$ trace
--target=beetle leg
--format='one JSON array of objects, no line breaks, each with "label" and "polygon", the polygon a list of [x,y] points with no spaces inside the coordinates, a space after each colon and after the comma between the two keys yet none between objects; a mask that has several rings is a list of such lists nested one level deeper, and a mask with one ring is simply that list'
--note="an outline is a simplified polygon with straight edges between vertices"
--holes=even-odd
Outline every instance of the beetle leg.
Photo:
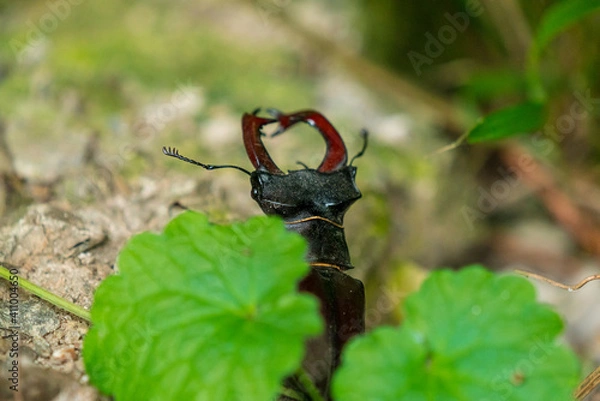
[{"label": "beetle leg", "polygon": [[267,112],[276,119],[271,121],[277,121],[279,126],[272,136],[280,134],[294,125],[300,122],[305,122],[319,131],[325,140],[327,148],[324,158],[317,170],[321,172],[331,172],[339,169],[347,164],[347,150],[341,137],[337,131],[333,126],[323,115],[316,111],[312,110],[306,110],[290,114],[285,114],[278,110],[274,109],[267,109]]},{"label": "beetle leg", "polygon": [[249,158],[256,170],[264,169],[273,174],[284,174],[273,161],[262,142],[261,136],[264,135],[261,130],[262,126],[278,121],[276,120],[259,117],[256,115],[261,109],[257,109],[251,114],[245,113],[242,118],[242,128],[245,148]]}]

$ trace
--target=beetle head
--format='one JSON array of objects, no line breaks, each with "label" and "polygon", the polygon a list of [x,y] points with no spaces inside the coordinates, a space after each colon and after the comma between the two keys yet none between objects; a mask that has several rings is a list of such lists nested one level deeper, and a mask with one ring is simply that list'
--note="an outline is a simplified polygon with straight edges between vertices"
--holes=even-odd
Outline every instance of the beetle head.
[{"label": "beetle head", "polygon": [[[288,218],[301,218],[303,214],[324,217],[340,223],[345,212],[361,195],[355,183],[356,168],[347,165],[347,151],[341,136],[328,120],[321,114],[311,109],[290,114],[285,114],[273,109],[267,109],[272,118],[257,117],[258,109],[251,114],[245,114],[242,119],[242,124],[245,147],[250,160],[256,169],[251,175],[252,197],[261,207],[266,214],[273,214]],[[305,122],[318,130],[325,140],[327,147],[326,153],[318,168],[292,171],[286,174],[274,163],[262,141],[262,127],[272,123],[279,123],[278,127],[273,135],[279,135],[298,122]]]},{"label": "beetle head", "polygon": [[266,110],[274,118],[265,118],[256,116],[260,109],[256,109],[252,114],[245,113],[242,118],[242,125],[245,147],[249,158],[256,170],[265,170],[273,174],[284,174],[272,160],[261,139],[264,135],[261,130],[263,126],[273,123],[278,123],[279,125],[273,136],[279,135],[292,126],[300,122],[305,122],[318,130],[325,140],[327,148],[326,153],[317,171],[325,173],[333,172],[347,165],[347,151],[341,136],[328,120],[321,114],[313,110],[306,110],[290,114],[284,114],[274,109]]}]

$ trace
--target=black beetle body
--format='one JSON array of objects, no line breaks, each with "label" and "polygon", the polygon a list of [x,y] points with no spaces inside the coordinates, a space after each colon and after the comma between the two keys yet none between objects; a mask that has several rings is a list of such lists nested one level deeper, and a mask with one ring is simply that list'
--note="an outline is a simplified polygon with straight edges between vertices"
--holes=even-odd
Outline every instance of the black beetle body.
[{"label": "black beetle body", "polygon": [[[180,155],[176,149],[163,148],[164,154],[210,169],[229,167],[236,168],[250,175],[252,190],[251,195],[266,215],[279,215],[284,221],[288,229],[299,233],[308,241],[306,259],[312,267],[310,272],[299,284],[299,290],[313,294],[319,299],[321,306],[320,311],[326,326],[323,334],[308,341],[303,367],[325,399],[329,400],[331,378],[340,361],[340,354],[345,343],[353,336],[364,332],[365,294],[362,282],[347,275],[344,271],[353,268],[344,233],[343,218],[350,206],[362,196],[355,183],[356,168],[347,164],[347,152],[342,139],[330,122],[318,112],[309,110],[286,114],[270,109],[269,113],[275,118],[257,117],[258,110],[251,114],[245,114],[242,119],[243,137],[247,153],[256,171],[250,172],[238,166],[225,165],[217,166],[200,163]],[[262,126],[276,122],[280,125],[274,135],[278,135],[298,122],[305,122],[319,130],[327,143],[327,152],[318,169],[306,168],[285,173],[278,168],[269,155],[262,142]],[[286,386],[304,395],[306,401],[311,399],[297,377],[293,376],[286,380]],[[354,157],[362,155],[366,147],[366,131],[363,150]],[[279,400],[294,400],[283,394]]]},{"label": "black beetle body", "polygon": [[277,215],[283,218],[289,229],[298,232],[308,240],[309,248],[306,258],[309,263],[321,263],[339,267],[343,270],[351,269],[350,258],[344,234],[343,218],[348,208],[362,196],[355,183],[356,167],[347,166],[342,169],[329,173],[321,173],[316,170],[310,169],[291,171],[285,175],[272,174],[265,171],[256,171],[251,174],[252,196],[266,215]]}]

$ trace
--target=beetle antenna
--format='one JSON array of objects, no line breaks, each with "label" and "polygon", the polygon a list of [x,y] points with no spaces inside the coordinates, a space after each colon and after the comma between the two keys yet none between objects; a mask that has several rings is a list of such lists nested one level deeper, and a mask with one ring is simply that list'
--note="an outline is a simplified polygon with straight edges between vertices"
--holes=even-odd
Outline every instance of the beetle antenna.
[{"label": "beetle antenna", "polygon": [[252,175],[249,171],[239,166],[231,165],[211,165],[202,163],[184,156],[179,153],[178,149],[169,147],[165,147],[163,146],[162,150],[163,154],[189,163],[195,165],[199,166],[207,170],[210,170],[224,168],[233,168],[242,171],[248,175]]},{"label": "beetle antenna", "polygon": [[356,158],[363,156],[367,148],[368,142],[368,138],[369,134],[367,130],[363,128],[360,132],[360,134],[363,139],[363,144],[362,148],[351,160],[349,164],[351,166]]},{"label": "beetle antenna", "polygon": [[296,161],[296,164],[298,164],[302,166],[303,167],[308,170],[309,169],[310,169],[306,164],[301,161]]}]

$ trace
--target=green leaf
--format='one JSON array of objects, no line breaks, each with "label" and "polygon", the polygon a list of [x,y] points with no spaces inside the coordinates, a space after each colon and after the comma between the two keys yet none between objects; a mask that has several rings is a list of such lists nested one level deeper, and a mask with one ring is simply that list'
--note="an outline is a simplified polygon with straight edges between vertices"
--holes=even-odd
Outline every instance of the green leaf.
[{"label": "green leaf", "polygon": [[585,17],[591,13],[600,9],[600,0],[565,0],[551,6],[544,14],[536,32],[534,46],[535,51],[539,52],[555,37],[571,25],[581,19]]},{"label": "green leaf", "polygon": [[84,341],[84,361],[92,383],[119,401],[178,400],[270,400],[277,393],[282,379],[297,370],[303,357],[305,339],[319,333],[322,328],[316,299],[296,292],[297,281],[307,273],[308,267],[304,260],[306,245],[299,235],[287,231],[280,220],[259,216],[240,224],[221,226],[209,224],[205,216],[188,211],[170,222],[162,235],[144,233],[133,237],[119,255],[118,264],[120,273],[107,278],[97,290],[91,313],[93,325]]},{"label": "green leaf", "polygon": [[527,102],[495,111],[484,118],[470,130],[468,137],[468,142],[471,143],[501,139],[531,132],[541,128],[545,120],[545,108],[542,103],[534,102]]},{"label": "green leaf", "polygon": [[496,99],[501,96],[508,96],[521,95],[525,94],[524,89],[526,85],[526,78],[522,72],[510,69],[495,69],[497,70],[486,71],[475,73],[469,77],[462,91],[466,95],[472,96],[478,99]]},{"label": "green leaf", "polygon": [[404,305],[405,322],[401,328],[383,327],[351,342],[343,354],[342,365],[334,378],[333,393],[336,401],[374,400],[381,401],[409,400],[414,401],[477,400],[496,401],[569,400],[579,378],[579,364],[573,353],[554,339],[563,328],[560,317],[547,306],[535,302],[535,293],[532,285],[522,277],[492,274],[479,266],[470,266],[458,272],[445,270],[432,273],[418,292],[408,297]]},{"label": "green leaf", "polygon": [[549,7],[544,14],[535,34],[529,51],[527,63],[527,73],[529,84],[529,89],[531,98],[540,100],[545,98],[546,96],[541,80],[540,71],[540,56],[545,47],[560,33],[575,23],[592,13],[600,9],[600,0],[564,0]]}]

